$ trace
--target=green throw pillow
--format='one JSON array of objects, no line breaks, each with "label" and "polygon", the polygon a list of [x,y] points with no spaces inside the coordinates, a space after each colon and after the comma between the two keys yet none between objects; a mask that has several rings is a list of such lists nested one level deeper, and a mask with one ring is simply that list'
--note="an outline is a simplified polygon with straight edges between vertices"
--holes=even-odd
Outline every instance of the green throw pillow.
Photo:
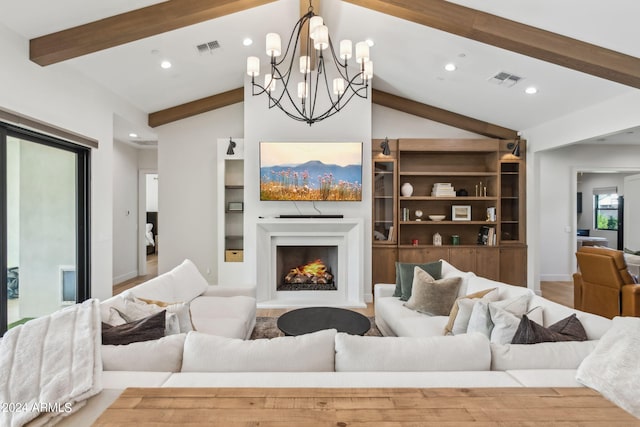
[{"label": "green throw pillow", "polygon": [[398,297],[403,301],[408,301],[411,295],[411,290],[413,282],[413,277],[415,266],[419,267],[431,275],[435,280],[439,280],[441,278],[442,264],[441,260],[436,262],[426,263],[421,264],[415,263],[404,263],[396,262],[396,288],[393,296]]}]

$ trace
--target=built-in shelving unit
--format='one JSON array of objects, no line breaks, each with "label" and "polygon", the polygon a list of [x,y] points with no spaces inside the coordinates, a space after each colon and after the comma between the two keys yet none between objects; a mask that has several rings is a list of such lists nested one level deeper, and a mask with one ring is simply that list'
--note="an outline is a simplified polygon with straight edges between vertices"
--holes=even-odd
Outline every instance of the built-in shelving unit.
[{"label": "built-in shelving unit", "polygon": [[243,224],[244,210],[244,160],[240,159],[225,159],[225,184],[224,188],[225,194],[225,248],[224,262],[243,262],[244,236]]},{"label": "built-in shelving unit", "polygon": [[[488,139],[401,139],[393,141],[391,155],[383,156],[375,149],[380,143],[373,141],[374,191],[374,207],[373,276],[374,282],[393,282],[395,278],[395,261],[408,262],[424,262],[440,259],[448,260],[462,270],[473,271],[480,275],[518,285],[526,285],[525,195],[524,157],[514,157],[511,153],[511,141]],[[387,178],[387,182],[395,181],[395,191],[382,193],[380,183],[384,178],[386,164],[393,165],[395,179]],[[385,224],[393,224],[392,239],[385,243],[375,240],[376,231],[385,230]],[[449,183],[457,195],[436,196],[432,193],[435,185],[444,186]],[[381,208],[390,196],[395,199],[395,210]],[[401,187],[408,182],[413,190],[411,194],[402,194]],[[429,215],[445,216],[441,221],[430,220]],[[441,245],[434,244],[436,232],[441,238]],[[525,142],[521,141],[521,153],[525,153]],[[492,237],[483,239],[481,232]]]}]

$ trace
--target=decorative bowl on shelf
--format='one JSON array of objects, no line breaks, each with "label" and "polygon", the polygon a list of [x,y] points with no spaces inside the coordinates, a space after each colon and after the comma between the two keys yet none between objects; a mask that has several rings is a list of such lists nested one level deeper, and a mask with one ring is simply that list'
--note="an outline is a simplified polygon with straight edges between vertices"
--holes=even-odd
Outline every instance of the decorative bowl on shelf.
[{"label": "decorative bowl on shelf", "polygon": [[428,218],[433,221],[442,221],[445,217],[445,215],[429,215]]}]

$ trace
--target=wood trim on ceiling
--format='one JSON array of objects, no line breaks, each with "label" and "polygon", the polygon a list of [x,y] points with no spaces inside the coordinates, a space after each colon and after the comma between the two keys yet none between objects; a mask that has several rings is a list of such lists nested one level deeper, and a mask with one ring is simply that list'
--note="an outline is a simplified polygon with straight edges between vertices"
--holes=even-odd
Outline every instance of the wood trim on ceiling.
[{"label": "wood trim on ceiling", "polygon": [[346,2],[450,33],[548,62],[633,87],[640,88],[640,58],[628,55],[504,18],[443,0],[343,0]]},{"label": "wood trim on ceiling", "polygon": [[372,92],[372,102],[379,105],[448,125],[492,138],[505,139],[515,139],[517,136],[517,131],[486,122],[466,116],[421,103],[381,91],[373,89]]},{"label": "wood trim on ceiling", "polygon": [[[372,94],[372,102],[376,104],[421,117],[492,138],[505,139],[516,139],[517,131],[506,128],[452,112],[373,89]],[[148,123],[150,127],[156,127],[240,102],[244,102],[244,89],[243,87],[152,113],[148,117]]]},{"label": "wood trim on ceiling", "polygon": [[225,92],[176,106],[149,114],[148,119],[148,126],[155,127],[183,119],[220,108],[240,102],[244,102],[244,89],[242,87]]},{"label": "wood trim on ceiling", "polygon": [[30,40],[30,60],[42,66],[49,65],[87,54],[110,48],[141,39],[202,22],[269,3],[276,0],[171,0],[153,5],[39,37]]}]

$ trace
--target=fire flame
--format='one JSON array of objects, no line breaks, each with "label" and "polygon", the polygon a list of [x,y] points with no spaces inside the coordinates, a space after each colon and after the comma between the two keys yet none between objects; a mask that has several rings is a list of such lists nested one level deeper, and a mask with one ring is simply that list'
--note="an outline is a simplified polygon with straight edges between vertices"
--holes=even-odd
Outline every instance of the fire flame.
[{"label": "fire flame", "polygon": [[327,269],[325,265],[321,259],[317,259],[313,261],[301,266],[291,270],[291,273],[310,276],[320,276],[325,274]]}]

